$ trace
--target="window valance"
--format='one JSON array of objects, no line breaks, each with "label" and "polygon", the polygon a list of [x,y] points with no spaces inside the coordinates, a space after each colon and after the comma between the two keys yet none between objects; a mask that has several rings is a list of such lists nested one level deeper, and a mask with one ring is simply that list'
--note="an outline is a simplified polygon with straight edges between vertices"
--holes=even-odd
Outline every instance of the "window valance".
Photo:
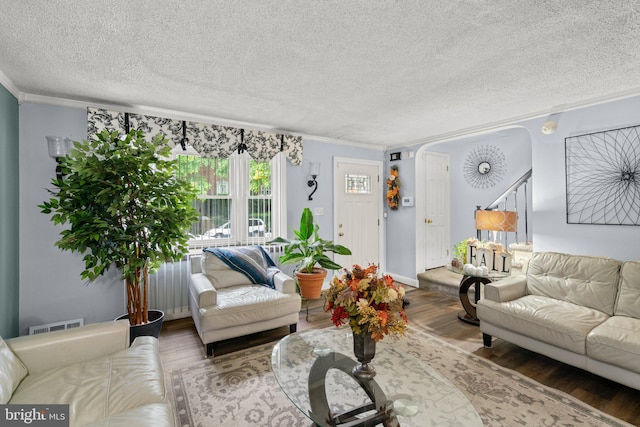
[{"label": "window valance", "polygon": [[171,146],[182,145],[186,138],[189,144],[203,157],[214,158],[228,158],[234,151],[242,152],[246,151],[255,161],[270,161],[278,152],[284,152],[291,163],[295,165],[302,165],[303,146],[302,137],[296,136],[249,130],[190,121],[183,121],[152,116],[89,107],[87,110],[88,128],[87,140],[93,140],[96,134],[104,130],[126,133],[131,129],[141,130],[147,135],[163,134]]}]

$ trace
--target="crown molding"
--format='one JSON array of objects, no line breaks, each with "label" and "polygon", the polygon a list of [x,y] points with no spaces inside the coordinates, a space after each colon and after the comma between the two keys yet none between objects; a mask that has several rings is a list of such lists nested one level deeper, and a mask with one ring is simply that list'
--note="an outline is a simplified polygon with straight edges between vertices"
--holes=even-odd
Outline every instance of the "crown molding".
[{"label": "crown molding", "polygon": [[24,94],[20,91],[6,75],[0,70],[0,84],[6,88],[14,97],[18,99],[19,103],[21,103],[21,98]]},{"label": "crown molding", "polygon": [[315,135],[299,134],[301,136],[306,139],[314,140],[315,141],[330,144],[335,144],[345,146],[349,146],[377,151],[384,152],[387,148],[384,146],[372,143],[370,144],[365,143],[333,138],[316,136]]},{"label": "crown molding", "polygon": [[382,151],[386,151],[414,146],[444,142],[474,135],[491,132],[511,126],[516,126],[525,121],[560,113],[602,104],[640,95],[640,87],[633,88],[628,90],[577,102],[559,105],[540,111],[454,131],[400,143],[383,146],[379,145],[332,138],[286,130],[263,124],[228,119],[147,106],[112,104],[23,93],[0,71],[0,83],[4,86],[18,99],[19,103],[28,102],[39,103],[74,108],[85,108],[89,105],[107,109],[124,110],[128,112],[172,118],[178,120],[188,120],[214,124],[222,126],[239,127],[253,130],[269,132],[282,132],[321,142]]},{"label": "crown molding", "polygon": [[226,119],[218,117],[187,113],[179,111],[148,106],[132,105],[112,104],[73,99],[55,97],[25,93],[21,93],[23,102],[29,102],[73,108],[86,108],[90,106],[106,109],[124,111],[132,113],[150,115],[169,118],[177,120],[196,121],[198,122],[267,132],[280,132],[320,142],[352,146],[361,148],[376,149],[382,152],[385,148],[382,146],[332,138],[286,130],[263,124],[250,122]]},{"label": "crown molding", "polygon": [[640,87],[636,87],[624,91],[598,97],[591,98],[581,101],[553,106],[548,109],[519,116],[454,131],[446,133],[387,146],[386,150],[404,148],[416,145],[424,145],[445,142],[469,136],[482,134],[504,129],[510,127],[522,127],[522,122],[552,115],[607,103],[633,97],[640,95]]}]

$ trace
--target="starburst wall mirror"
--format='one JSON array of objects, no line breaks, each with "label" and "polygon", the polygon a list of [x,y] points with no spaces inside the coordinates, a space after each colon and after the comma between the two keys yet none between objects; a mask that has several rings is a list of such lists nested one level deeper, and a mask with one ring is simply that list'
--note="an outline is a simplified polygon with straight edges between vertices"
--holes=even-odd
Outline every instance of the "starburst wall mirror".
[{"label": "starburst wall mirror", "polygon": [[496,147],[491,145],[483,145],[473,149],[467,156],[464,165],[464,178],[472,187],[483,189],[492,187],[502,180],[506,170],[506,163],[504,154]]}]

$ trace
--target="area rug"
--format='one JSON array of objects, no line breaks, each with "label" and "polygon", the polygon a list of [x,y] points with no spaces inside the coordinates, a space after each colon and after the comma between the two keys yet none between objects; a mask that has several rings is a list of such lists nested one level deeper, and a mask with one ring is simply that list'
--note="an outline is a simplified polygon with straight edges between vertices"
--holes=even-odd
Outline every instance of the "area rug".
[{"label": "area rug", "polygon": [[[562,392],[547,387],[519,374],[480,357],[469,353],[426,333],[413,329],[410,336],[394,343],[394,347],[406,352],[428,365],[455,385],[474,406],[485,426],[628,426],[631,425],[605,414]],[[177,418],[176,425],[183,427],[200,427],[215,426],[242,427],[251,425],[276,427],[311,426],[312,422],[297,409],[281,390],[271,370],[271,355],[275,342],[202,361],[190,366],[169,372],[170,392]]]}]

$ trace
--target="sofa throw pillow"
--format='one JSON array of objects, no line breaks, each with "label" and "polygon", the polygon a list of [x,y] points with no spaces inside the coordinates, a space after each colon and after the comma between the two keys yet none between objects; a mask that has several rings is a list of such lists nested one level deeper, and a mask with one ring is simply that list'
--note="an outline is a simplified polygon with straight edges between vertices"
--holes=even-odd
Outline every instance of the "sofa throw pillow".
[{"label": "sofa throw pillow", "polygon": [[204,274],[213,274],[213,272],[221,270],[228,270],[231,268],[216,256],[210,252],[204,250],[201,259],[201,269]]},{"label": "sofa throw pillow", "polygon": [[264,249],[261,246],[255,245],[254,246],[234,247],[219,248],[221,247],[205,248],[203,251],[212,253],[226,264],[233,270],[243,274],[254,284],[258,284],[275,289],[273,278],[279,270]]},{"label": "sofa throw pillow", "polygon": [[0,336],[0,404],[7,404],[11,398],[15,389],[16,389],[22,380],[27,376],[28,372],[24,365],[11,350]]},{"label": "sofa throw pillow", "polygon": [[634,261],[627,261],[622,266],[620,274],[621,275],[616,309],[615,314],[629,317],[640,318],[640,262]]},{"label": "sofa throw pillow", "polygon": [[201,258],[201,270],[204,275],[208,277],[215,289],[218,289],[226,287],[251,284],[251,281],[243,274],[233,270],[221,260],[213,254],[208,252],[204,252]]}]

